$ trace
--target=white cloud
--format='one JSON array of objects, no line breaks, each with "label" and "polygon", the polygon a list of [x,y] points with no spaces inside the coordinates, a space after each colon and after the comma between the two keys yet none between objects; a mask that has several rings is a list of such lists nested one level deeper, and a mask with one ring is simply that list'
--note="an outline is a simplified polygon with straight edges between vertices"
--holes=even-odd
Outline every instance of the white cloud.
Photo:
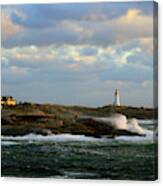
[{"label": "white cloud", "polygon": [[83,40],[90,39],[92,36],[93,32],[92,30],[82,26],[81,24],[80,26],[80,22],[64,21],[62,22],[61,23],[61,27],[66,28],[68,30],[69,30],[74,33],[78,34],[78,42],[82,42]]},{"label": "white cloud", "polygon": [[153,40],[154,42],[153,37],[143,37],[145,38],[141,38],[138,40],[140,45],[142,49],[142,51],[146,52],[151,55],[153,55],[153,46],[154,48],[153,44]]},{"label": "white cloud", "polygon": [[[62,45],[64,46],[51,45],[44,47],[39,47],[34,45],[23,47],[16,47],[9,49],[2,48],[2,62],[11,66],[18,66],[31,68],[44,69],[48,69],[52,68],[57,69],[68,69],[77,71],[88,70],[103,70],[107,69],[123,67],[123,66],[128,65],[138,68],[150,68],[148,62],[148,58],[142,50],[144,46],[142,43],[137,42],[137,45],[131,48],[127,49],[123,49],[123,45],[119,45],[104,47],[88,45]],[[132,57],[134,57],[134,61],[132,63]]]},{"label": "white cloud", "polygon": [[10,16],[6,14],[3,12],[1,12],[1,26],[2,40],[4,40],[8,38],[8,40],[11,36],[15,36],[15,35],[23,30],[22,26],[15,24],[11,21]]}]

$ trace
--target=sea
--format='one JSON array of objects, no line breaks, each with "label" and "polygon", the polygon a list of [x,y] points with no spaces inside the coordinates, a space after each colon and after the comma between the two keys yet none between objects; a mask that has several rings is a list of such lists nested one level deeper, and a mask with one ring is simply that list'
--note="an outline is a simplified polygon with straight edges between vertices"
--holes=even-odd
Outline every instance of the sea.
[{"label": "sea", "polygon": [[80,135],[62,134],[45,136],[33,134],[29,134],[24,136],[1,136],[1,175],[4,177],[27,177],[67,179],[91,179],[124,180],[153,180],[157,179],[157,147],[156,122],[152,120],[138,120],[139,125],[145,130],[146,136],[120,136],[113,139],[108,138],[105,136],[101,138],[97,138]]}]

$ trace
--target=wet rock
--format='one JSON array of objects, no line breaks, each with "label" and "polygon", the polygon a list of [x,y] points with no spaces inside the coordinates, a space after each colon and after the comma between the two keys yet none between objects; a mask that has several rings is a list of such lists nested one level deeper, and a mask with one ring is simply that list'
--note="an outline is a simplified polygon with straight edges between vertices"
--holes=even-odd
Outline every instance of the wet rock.
[{"label": "wet rock", "polygon": [[37,134],[46,135],[44,136],[48,135],[52,135],[53,134],[51,130],[47,129],[35,128],[33,129],[33,133]]}]

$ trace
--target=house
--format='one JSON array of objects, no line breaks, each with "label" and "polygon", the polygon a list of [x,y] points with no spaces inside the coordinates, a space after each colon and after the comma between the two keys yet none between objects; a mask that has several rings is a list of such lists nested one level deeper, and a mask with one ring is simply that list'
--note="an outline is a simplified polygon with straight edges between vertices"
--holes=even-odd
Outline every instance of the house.
[{"label": "house", "polygon": [[2,96],[1,99],[1,106],[6,106],[4,105],[11,106],[15,106],[17,104],[15,99],[11,96]]}]

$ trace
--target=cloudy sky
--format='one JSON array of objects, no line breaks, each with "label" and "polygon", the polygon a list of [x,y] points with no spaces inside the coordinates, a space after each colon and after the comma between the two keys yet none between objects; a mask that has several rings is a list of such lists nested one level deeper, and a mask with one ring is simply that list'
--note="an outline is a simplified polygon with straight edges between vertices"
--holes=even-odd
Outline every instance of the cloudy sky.
[{"label": "cloudy sky", "polygon": [[7,5],[2,6],[1,18],[2,18],[1,26],[2,36],[1,78],[2,82],[2,95],[12,95],[19,101],[30,101],[42,103],[54,103],[72,105],[101,106],[113,103],[115,87],[120,89],[121,97],[121,103],[125,105],[153,107],[153,2],[128,2],[126,3],[94,3],[72,4],[63,4]]}]

